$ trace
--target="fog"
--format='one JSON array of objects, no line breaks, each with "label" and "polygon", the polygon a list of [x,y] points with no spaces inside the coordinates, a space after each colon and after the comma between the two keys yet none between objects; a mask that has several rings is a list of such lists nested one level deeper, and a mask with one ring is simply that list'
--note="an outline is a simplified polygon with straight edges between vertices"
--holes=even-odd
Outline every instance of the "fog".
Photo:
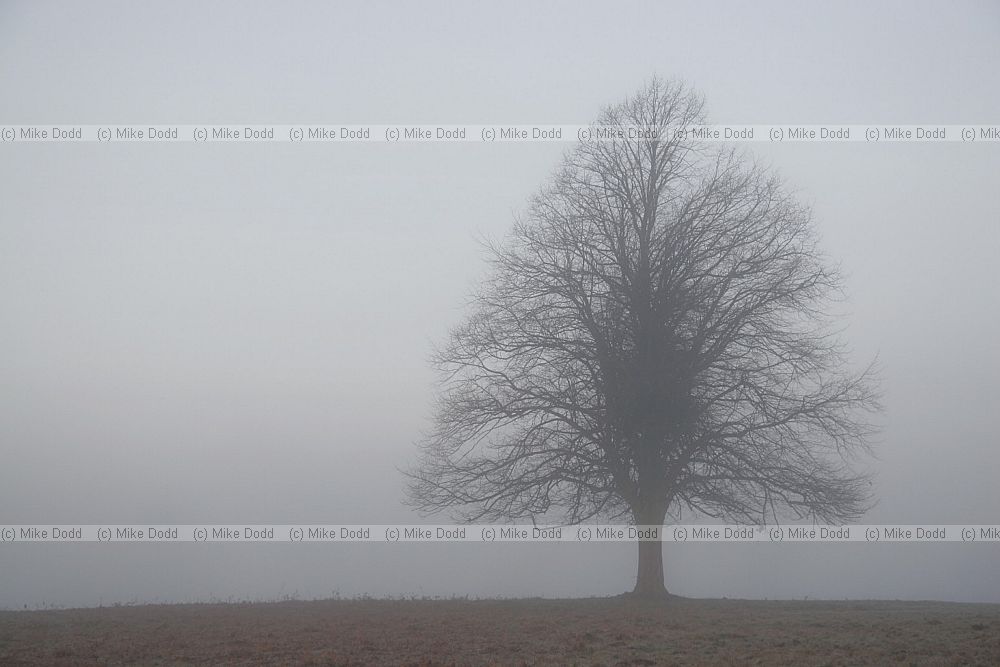
[{"label": "fog", "polygon": [[[463,316],[468,295],[487,269],[479,239],[502,236],[571,143],[449,144],[14,143],[0,144],[0,524],[437,523],[406,508],[400,468],[412,462],[432,408],[431,350]],[[0,6],[0,124],[586,123],[657,75],[683,78],[705,95],[711,121],[723,123],[998,123],[1000,11],[995,4],[755,5],[548,3],[540,5],[175,3],[158,5],[7,2]],[[865,523],[1000,524],[1000,451],[995,422],[1000,399],[1000,315],[995,264],[1000,250],[1000,151],[995,143],[948,143],[748,144],[757,158],[775,167],[813,208],[824,250],[847,275],[842,334],[858,367],[878,357],[886,406],[875,446],[876,504]],[[635,544],[0,544],[0,548],[0,607],[368,595],[577,596],[617,594],[633,586]],[[693,597],[929,599],[1000,602],[996,544],[717,544],[668,544],[664,557],[669,590]]]}]

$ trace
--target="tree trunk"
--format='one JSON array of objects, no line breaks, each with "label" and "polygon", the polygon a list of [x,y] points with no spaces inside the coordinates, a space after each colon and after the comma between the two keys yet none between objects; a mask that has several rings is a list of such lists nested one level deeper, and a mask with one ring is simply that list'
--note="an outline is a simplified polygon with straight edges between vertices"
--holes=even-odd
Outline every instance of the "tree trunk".
[{"label": "tree trunk", "polygon": [[654,510],[634,511],[637,528],[652,527],[656,530],[656,541],[640,539],[637,541],[638,561],[636,581],[633,594],[638,596],[655,598],[660,597],[666,597],[668,593],[664,581],[663,558],[663,545],[661,541],[665,511]]}]

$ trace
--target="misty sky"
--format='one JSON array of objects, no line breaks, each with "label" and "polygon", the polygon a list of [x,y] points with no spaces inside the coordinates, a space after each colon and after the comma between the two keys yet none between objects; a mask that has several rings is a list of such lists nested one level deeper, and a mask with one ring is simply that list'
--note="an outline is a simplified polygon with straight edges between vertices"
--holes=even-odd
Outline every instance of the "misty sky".
[{"label": "misty sky", "polygon": [[[502,236],[531,194],[543,185],[570,144],[14,144],[0,144],[0,523],[413,523],[397,468],[410,462],[431,409],[430,350],[463,315],[467,296],[486,269],[478,239]],[[1000,124],[1000,7],[993,3],[776,4],[438,3],[55,3],[1,2],[0,7],[0,124],[586,123],[657,75],[683,78],[706,96],[710,121],[736,123]],[[876,446],[877,504],[865,523],[1000,523],[1000,451],[995,421],[1000,401],[1000,304],[996,266],[1000,250],[1000,148],[995,144],[750,144],[757,157],[774,166],[813,208],[824,250],[847,274],[843,334],[859,367],[878,356],[887,406]],[[166,601],[372,594],[559,596],[615,594],[633,587],[635,545],[95,544],[0,544],[0,607]],[[668,589],[689,596],[935,599],[1000,602],[997,544],[669,545],[665,565]]]}]

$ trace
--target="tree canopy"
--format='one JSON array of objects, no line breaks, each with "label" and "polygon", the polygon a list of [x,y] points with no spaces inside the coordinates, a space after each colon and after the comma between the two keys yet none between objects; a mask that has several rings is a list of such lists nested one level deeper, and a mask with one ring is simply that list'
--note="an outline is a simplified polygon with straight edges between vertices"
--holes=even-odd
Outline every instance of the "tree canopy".
[{"label": "tree canopy", "polygon": [[866,451],[873,430],[867,419],[879,406],[872,368],[852,373],[828,310],[841,291],[842,278],[818,248],[809,208],[799,203],[776,173],[735,148],[702,143],[675,129],[705,123],[703,98],[678,82],[654,80],[636,95],[602,112],[594,127],[617,130],[572,149],[503,241],[489,244],[490,274],[474,297],[470,312],[435,355],[443,377],[432,429],[420,444],[420,461],[409,472],[409,499],[423,511],[449,510],[469,520],[558,517],[573,524],[600,516],[658,525],[686,510],[726,520],[766,522],[787,514],[830,521],[854,519],[868,507],[870,479],[851,465],[852,454]]}]

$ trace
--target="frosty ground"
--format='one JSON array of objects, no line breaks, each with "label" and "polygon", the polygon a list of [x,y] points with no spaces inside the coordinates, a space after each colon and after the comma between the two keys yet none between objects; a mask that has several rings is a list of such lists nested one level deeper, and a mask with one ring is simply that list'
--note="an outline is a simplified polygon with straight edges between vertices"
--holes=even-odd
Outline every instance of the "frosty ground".
[{"label": "frosty ground", "polygon": [[674,599],[668,602],[650,602],[624,597],[564,600],[333,600],[235,604],[145,605],[85,609],[0,612],[0,664],[164,664],[469,665],[590,665],[741,664],[833,665],[877,664],[1000,665],[1000,605],[885,601],[760,601]]}]

